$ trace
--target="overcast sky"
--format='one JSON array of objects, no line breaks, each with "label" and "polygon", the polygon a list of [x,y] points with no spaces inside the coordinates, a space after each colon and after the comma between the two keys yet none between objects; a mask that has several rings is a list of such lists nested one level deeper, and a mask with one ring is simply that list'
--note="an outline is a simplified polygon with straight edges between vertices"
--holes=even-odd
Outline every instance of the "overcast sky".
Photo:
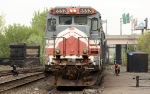
[{"label": "overcast sky", "polygon": [[[47,8],[58,6],[90,6],[94,8],[101,13],[103,21],[107,19],[107,32],[108,34],[112,34],[117,35],[115,34],[120,34],[120,18],[121,18],[123,13],[129,13],[131,17],[132,14],[133,16],[133,18],[137,18],[141,20],[144,20],[147,16],[150,19],[150,0],[0,0],[0,13],[7,14],[5,15],[6,25],[16,23],[24,24],[25,25],[30,26],[30,23],[31,19],[33,16],[34,11],[43,10],[45,6]],[[122,26],[122,30],[123,34],[131,34],[131,24],[123,24]],[[133,33],[138,33],[141,31],[133,31]],[[103,28],[104,26],[104,30],[106,30],[105,27],[106,26],[104,23]],[[150,24],[147,26],[150,27]],[[150,20],[148,21],[150,22]]]}]

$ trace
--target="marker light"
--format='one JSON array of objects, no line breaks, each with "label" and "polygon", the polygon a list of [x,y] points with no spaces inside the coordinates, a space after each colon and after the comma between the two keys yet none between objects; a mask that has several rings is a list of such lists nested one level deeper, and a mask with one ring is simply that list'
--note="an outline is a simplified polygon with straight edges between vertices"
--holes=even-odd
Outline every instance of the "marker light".
[{"label": "marker light", "polygon": [[71,14],[76,14],[77,11],[75,10],[77,9],[71,8],[70,11]]},{"label": "marker light", "polygon": [[70,11],[71,12],[73,12],[71,8]]},{"label": "marker light", "polygon": [[76,9],[74,9],[74,12],[76,12]]}]

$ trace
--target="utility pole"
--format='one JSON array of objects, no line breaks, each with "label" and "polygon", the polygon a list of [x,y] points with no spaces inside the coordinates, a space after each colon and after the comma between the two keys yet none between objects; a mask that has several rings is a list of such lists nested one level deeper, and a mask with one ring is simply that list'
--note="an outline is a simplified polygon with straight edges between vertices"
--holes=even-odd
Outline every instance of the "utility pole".
[{"label": "utility pole", "polygon": [[148,24],[148,18],[147,18],[143,21],[145,21],[145,27],[141,30],[142,34],[143,36],[144,34],[144,29],[147,30]]},{"label": "utility pole", "polygon": [[120,18],[120,35],[122,35],[122,18]]},{"label": "utility pole", "polygon": [[134,15],[130,16],[131,24],[131,35],[133,35],[133,16]]},{"label": "utility pole", "polygon": [[107,34],[107,19],[106,21],[106,36]]},{"label": "utility pole", "polygon": [[143,36],[144,34],[144,29],[141,30],[142,34]]}]

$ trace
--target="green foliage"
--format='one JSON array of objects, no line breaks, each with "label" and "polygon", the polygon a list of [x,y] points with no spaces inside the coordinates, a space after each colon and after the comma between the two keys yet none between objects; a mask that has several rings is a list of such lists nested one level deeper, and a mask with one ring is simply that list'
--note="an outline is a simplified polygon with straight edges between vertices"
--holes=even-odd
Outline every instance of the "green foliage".
[{"label": "green foliage", "polygon": [[113,60],[116,59],[116,51],[113,55]]},{"label": "green foliage", "polygon": [[40,51],[41,61],[43,61],[43,54],[44,50],[43,46],[44,48],[43,44],[44,46],[43,42],[44,41],[43,38],[44,33],[43,35],[33,33],[31,36],[30,34],[30,36],[27,40],[27,44],[31,44],[32,45],[33,44],[40,45],[40,49],[41,47]]},{"label": "green foliage", "polygon": [[19,24],[12,24],[14,25],[10,25],[4,29],[4,32],[0,34],[0,57],[9,57],[9,44],[12,43],[26,42],[26,40],[30,37],[28,36],[32,33],[29,31],[29,28],[23,25],[23,26]]},{"label": "green foliage", "polygon": [[27,40],[27,44],[41,44],[42,43],[41,39],[42,41],[42,37],[35,34],[34,34],[30,35],[30,36]]},{"label": "green foliage", "polygon": [[29,27],[23,25],[17,24],[12,24],[14,25],[9,25],[8,28],[5,29],[5,35],[7,39],[8,42],[10,43],[15,42],[19,43],[20,42],[26,42],[26,41],[29,37],[29,36],[31,33]]},{"label": "green foliage", "polygon": [[148,32],[147,30],[145,34],[140,36],[138,39],[138,45],[137,45],[139,50],[145,52],[149,54],[149,61],[150,59],[150,30],[148,30]]},{"label": "green foliage", "polygon": [[47,8],[43,8],[45,9],[41,12],[39,11],[35,11],[33,15],[33,17],[30,23],[31,23],[31,29],[32,27],[31,31],[33,32],[37,32],[35,33],[39,36],[31,35],[34,36],[36,37],[34,38],[42,37],[40,39],[34,40],[32,37],[32,39],[30,37],[30,41],[31,43],[31,39],[34,44],[35,43],[37,42],[34,42],[38,40],[39,42],[38,43],[40,43],[41,50],[40,48],[41,54],[41,58],[42,56],[41,61],[43,61],[44,51],[44,33],[46,25],[46,13],[47,13],[49,9]]},{"label": "green foliage", "polygon": [[135,45],[133,44],[128,44],[128,49],[122,49],[123,51],[123,62],[125,66],[127,62],[127,53],[129,52],[133,52],[137,49],[135,49]]},{"label": "green foliage", "polygon": [[0,33],[0,58],[3,57],[8,57],[8,53],[9,54],[8,52],[9,48],[8,50],[8,45],[7,40],[4,34]]},{"label": "green foliage", "polygon": [[[9,25],[9,26],[4,28],[4,22],[5,24],[4,15],[1,15],[0,18],[0,58],[3,57],[9,57],[9,44],[12,43],[26,42],[28,46],[28,44],[33,44],[40,45],[41,57],[43,57],[44,49],[44,33],[46,25],[46,12],[50,9],[44,8],[45,9],[41,12],[39,11],[35,11],[33,15],[33,17],[31,21],[31,27],[28,27],[24,25],[17,24]],[[40,59],[43,60],[43,58]],[[3,33],[1,32],[4,31]]]},{"label": "green foliage", "polygon": [[40,30],[41,31],[45,31],[46,23],[46,14],[48,11],[48,9],[46,8],[43,9],[45,10],[41,12],[39,11],[35,11],[33,15],[33,17],[30,23],[31,23],[32,28],[36,28]]},{"label": "green foliage", "polygon": [[[121,52],[122,54],[120,54],[124,56],[122,56],[123,62],[123,64],[126,65],[127,59],[127,53],[130,52],[134,52],[134,45],[133,44],[129,44],[128,47],[128,52],[124,47]],[[116,52],[114,50],[113,56],[113,60],[116,59]],[[123,46],[123,45],[122,44],[122,46]],[[123,52],[124,53],[122,53],[122,52]]]},{"label": "green foliage", "polygon": [[5,15],[2,13],[0,16],[0,33],[3,32],[5,23]]}]

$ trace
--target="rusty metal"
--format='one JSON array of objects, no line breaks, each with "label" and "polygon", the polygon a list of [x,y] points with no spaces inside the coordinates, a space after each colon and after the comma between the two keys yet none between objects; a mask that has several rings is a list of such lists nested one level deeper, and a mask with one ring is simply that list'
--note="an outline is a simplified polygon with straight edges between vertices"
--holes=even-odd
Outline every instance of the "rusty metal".
[{"label": "rusty metal", "polygon": [[[78,70],[77,69],[71,70],[70,68],[70,70],[67,68],[63,69],[65,70],[59,70],[50,72],[46,71],[48,72],[45,72],[45,76],[47,80],[50,84],[50,86],[90,86],[94,84],[98,79],[98,74],[97,72],[93,73],[92,72],[90,76],[89,77],[89,72],[86,71],[86,72],[83,70],[76,71]],[[88,77],[86,79],[88,80],[83,80],[84,77]],[[80,73],[79,71],[80,71],[82,72]],[[58,74],[60,75],[55,75]],[[60,80],[57,80],[58,79]]]},{"label": "rusty metal", "polygon": [[63,88],[61,90],[57,88],[59,88],[59,87],[56,87],[50,90],[47,94],[62,94],[60,93],[67,94],[102,94],[103,90],[104,89],[100,88],[101,83],[103,82],[103,77],[105,76],[101,75],[100,74],[99,79],[94,85],[90,86],[86,86],[81,88],[83,89],[79,88],[76,87],[76,90],[75,87],[74,87],[68,86],[68,88],[66,87],[67,88],[60,87],[61,88]]}]

